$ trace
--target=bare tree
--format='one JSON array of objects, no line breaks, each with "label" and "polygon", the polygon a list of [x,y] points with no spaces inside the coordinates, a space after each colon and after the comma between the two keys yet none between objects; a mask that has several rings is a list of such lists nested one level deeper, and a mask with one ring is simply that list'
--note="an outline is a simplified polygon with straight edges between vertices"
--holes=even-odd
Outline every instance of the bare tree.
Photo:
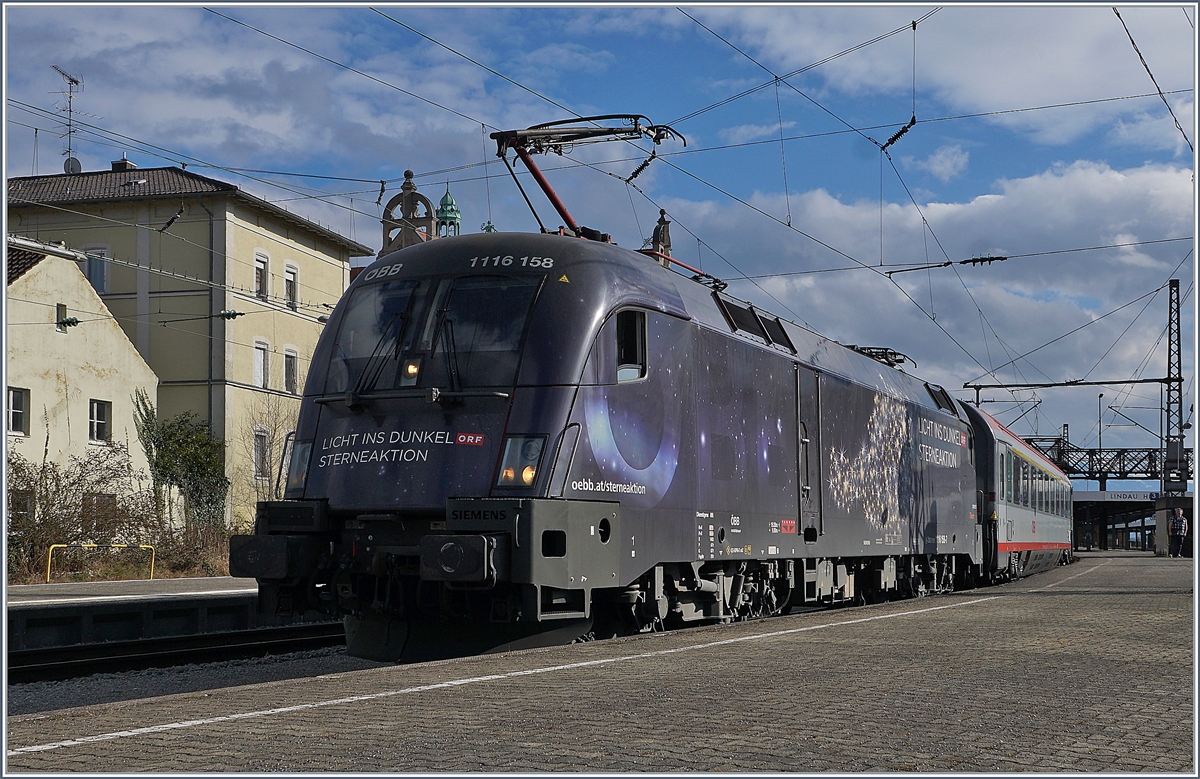
[{"label": "bare tree", "polygon": [[239,432],[231,472],[235,527],[249,528],[254,523],[254,503],[281,498],[287,467],[286,458],[290,453],[291,440],[300,406],[299,400],[273,393],[256,393],[246,420],[245,428]]}]

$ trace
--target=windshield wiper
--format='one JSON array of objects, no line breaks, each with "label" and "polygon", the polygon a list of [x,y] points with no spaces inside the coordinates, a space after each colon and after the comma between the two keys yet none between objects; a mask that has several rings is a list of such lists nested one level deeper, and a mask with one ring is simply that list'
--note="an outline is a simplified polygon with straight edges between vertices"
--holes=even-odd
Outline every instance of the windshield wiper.
[{"label": "windshield wiper", "polygon": [[453,327],[453,321],[447,316],[448,308],[442,308],[438,314],[439,318],[431,351],[436,351],[439,336],[443,342],[443,351],[445,355],[449,386],[450,392],[457,392],[460,388],[456,346]]},{"label": "windshield wiper", "polygon": [[[393,351],[390,359],[394,360],[398,359],[401,349],[402,338],[407,316],[403,311],[396,311],[386,325],[366,362],[354,388],[346,393],[346,402],[348,406],[356,406],[361,396],[373,390],[388,360],[380,358],[385,343],[393,329],[397,329]],[[401,324],[396,328],[397,321]]]}]

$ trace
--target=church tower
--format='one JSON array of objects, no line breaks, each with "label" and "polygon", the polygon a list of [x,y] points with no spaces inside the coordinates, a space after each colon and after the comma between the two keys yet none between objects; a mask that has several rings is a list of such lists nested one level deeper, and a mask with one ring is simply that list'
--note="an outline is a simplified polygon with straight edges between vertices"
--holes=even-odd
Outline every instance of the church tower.
[{"label": "church tower", "polygon": [[436,233],[438,237],[460,236],[461,222],[461,214],[451,193],[447,182],[445,194],[440,202],[436,212]]}]

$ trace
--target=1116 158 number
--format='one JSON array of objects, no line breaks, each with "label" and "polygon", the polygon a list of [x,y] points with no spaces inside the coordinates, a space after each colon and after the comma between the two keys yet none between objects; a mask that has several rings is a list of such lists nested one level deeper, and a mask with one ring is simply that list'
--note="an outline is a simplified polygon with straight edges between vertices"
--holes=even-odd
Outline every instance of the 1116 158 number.
[{"label": "1116 158 number", "polygon": [[532,256],[525,256],[517,258],[511,255],[497,256],[472,257],[469,261],[471,268],[479,269],[503,267],[539,268],[548,269],[554,266],[554,259],[550,257]]}]

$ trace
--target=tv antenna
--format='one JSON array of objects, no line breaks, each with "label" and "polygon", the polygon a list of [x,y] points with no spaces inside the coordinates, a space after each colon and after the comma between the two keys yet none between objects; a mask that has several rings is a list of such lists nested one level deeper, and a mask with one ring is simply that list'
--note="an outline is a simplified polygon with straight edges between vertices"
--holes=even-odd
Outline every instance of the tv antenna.
[{"label": "tv antenna", "polygon": [[74,175],[81,172],[81,163],[73,156],[73,136],[75,132],[73,120],[74,111],[73,106],[73,98],[77,89],[82,90],[83,86],[81,79],[70,74],[56,65],[52,65],[53,69],[62,76],[67,85],[66,95],[67,99],[67,106],[65,110],[67,114],[67,129],[65,136],[67,143],[67,148],[63,153],[67,158],[64,163],[64,172]]}]

